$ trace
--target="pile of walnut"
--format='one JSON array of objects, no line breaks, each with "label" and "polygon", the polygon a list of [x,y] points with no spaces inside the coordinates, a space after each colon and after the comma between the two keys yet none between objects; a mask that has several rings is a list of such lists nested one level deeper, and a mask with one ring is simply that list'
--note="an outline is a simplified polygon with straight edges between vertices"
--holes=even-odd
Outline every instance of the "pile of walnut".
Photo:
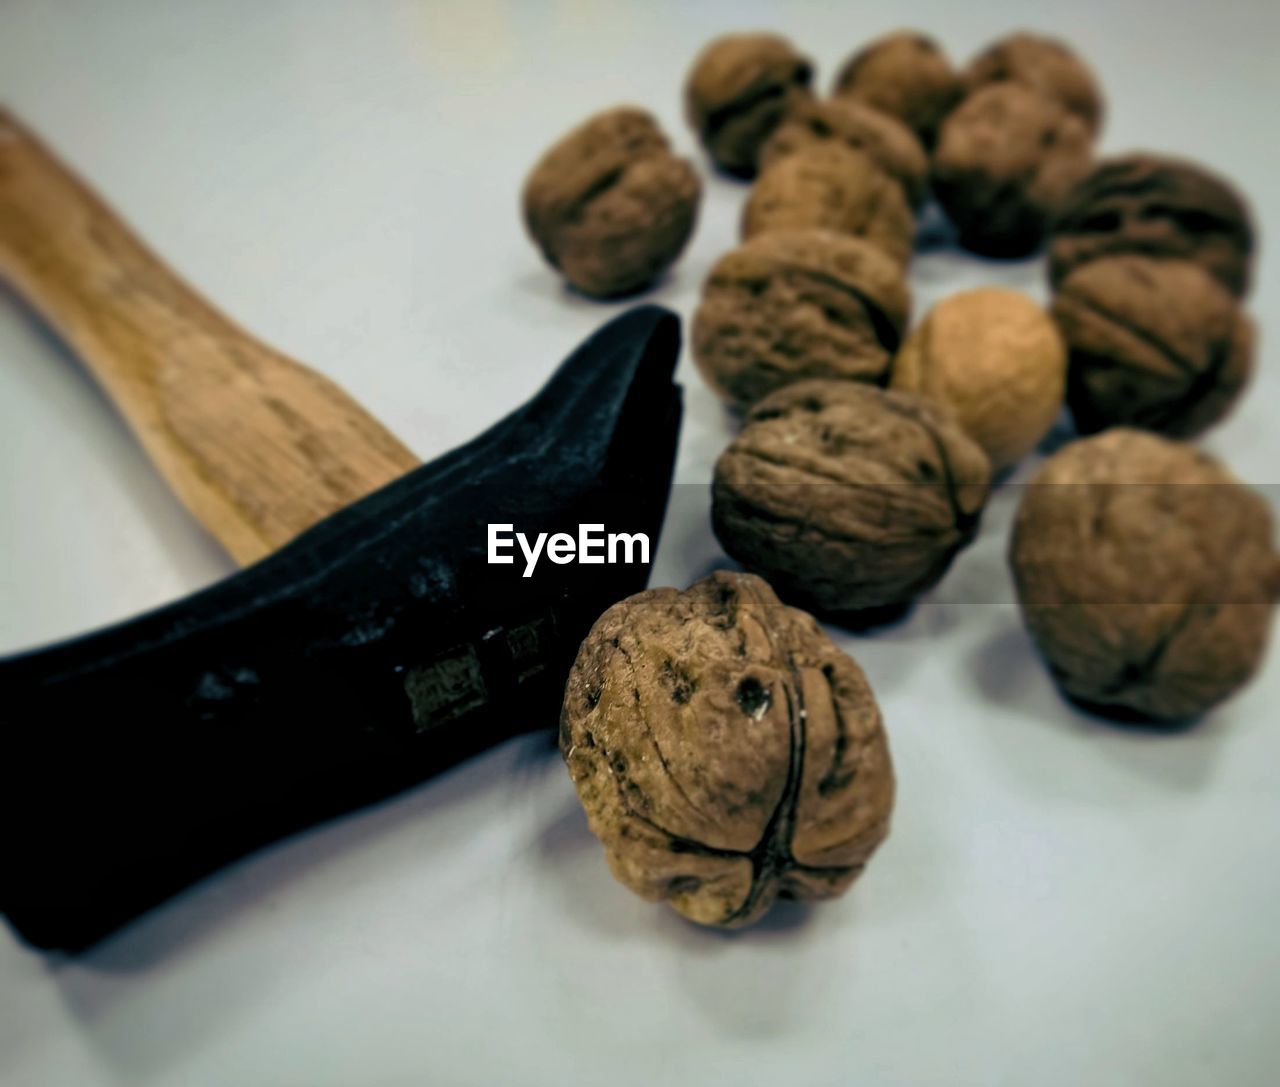
[{"label": "pile of walnut", "polygon": [[[685,117],[720,173],[752,182],[740,220],[740,243],[710,268],[691,329],[693,359],[709,386],[740,415],[742,429],[714,466],[711,524],[726,553],[752,573],[717,573],[687,589],[646,591],[607,611],[583,643],[565,696],[560,745],[592,826],[621,882],[701,923],[735,927],[755,921],[775,899],[835,896],[851,883],[888,830],[894,779],[878,708],[862,673],[795,604],[840,625],[866,627],[900,614],[940,580],[975,535],[992,484],[1040,445],[1067,406],[1082,438],[1048,457],[1024,491],[1008,556],[1025,625],[1064,695],[1095,712],[1169,723],[1201,715],[1246,684],[1262,658],[1280,579],[1269,508],[1212,458],[1182,443],[1222,418],[1245,386],[1253,364],[1253,326],[1242,310],[1255,245],[1248,207],[1229,183],[1192,162],[1144,153],[1094,161],[1105,102],[1093,71],[1062,42],[1024,32],[1004,37],[957,70],[932,38],[904,30],[867,45],[842,66],[827,99],[814,93],[814,63],[786,38],[760,32],[719,37],[697,55],[684,88]],[[590,118],[545,153],[524,186],[525,225],[547,259],[578,291],[604,298],[632,293],[658,280],[678,257],[693,231],[703,183],[645,110],[621,106]],[[932,196],[953,225],[959,245],[985,257],[1027,257],[1048,246],[1053,303],[1048,311],[1016,291],[989,287],[945,297],[912,330],[908,275],[918,214]]]}]

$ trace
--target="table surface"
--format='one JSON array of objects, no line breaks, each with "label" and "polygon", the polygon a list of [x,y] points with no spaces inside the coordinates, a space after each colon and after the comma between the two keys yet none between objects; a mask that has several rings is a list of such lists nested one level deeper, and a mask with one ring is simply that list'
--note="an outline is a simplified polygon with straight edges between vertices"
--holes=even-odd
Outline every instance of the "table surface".
[{"label": "table surface", "polygon": [[[1280,895],[1280,721],[1280,651],[1250,688],[1196,728],[1172,736],[1117,729],[1073,711],[1058,698],[1016,618],[1003,557],[1017,487],[995,494],[979,540],[907,621],[870,637],[837,636],[863,665],[882,702],[901,786],[892,835],[849,896],[818,908],[781,907],[757,928],[734,936],[699,930],[612,881],[559,760],[539,738],[515,741],[397,799],[275,845],[223,871],[73,961],[37,956],[0,932],[0,1082],[7,1084],[629,1084],[675,1077],[698,1083],[1269,1084],[1280,1056],[1280,949],[1273,912]],[[1280,101],[1280,4],[1234,2],[904,2],[683,4],[474,0],[461,4],[10,2],[0,8],[0,97],[43,133],[193,283],[249,329],[339,381],[425,459],[450,448],[529,395],[573,344],[618,309],[567,294],[525,241],[515,208],[523,175],[546,143],[589,112],[624,100],[647,103],[692,154],[678,93],[692,53],[714,33],[746,27],[779,28],[817,58],[824,87],[845,53],[896,23],[930,29],[961,59],[991,38],[1024,24],[1066,35],[1097,67],[1112,102],[1103,148],[1179,151],[1210,163],[1251,193],[1264,237],[1280,234],[1280,170],[1273,114]],[[0,652],[35,645],[132,614],[224,577],[231,565],[170,496],[96,389],[9,295],[0,302]],[[684,585],[717,563],[705,485],[732,424],[683,358],[687,413],[675,496],[654,583]],[[1263,330],[1261,372],[1242,407],[1203,443],[1255,485],[1276,483],[1278,376],[1268,346],[1280,318],[1280,276],[1267,249],[1249,305]],[[709,264],[733,243],[743,187],[708,174],[701,224],[685,259],[649,297],[690,316]],[[1045,297],[1041,262],[988,263],[943,247],[915,260],[916,315],[951,291],[991,281]]]}]

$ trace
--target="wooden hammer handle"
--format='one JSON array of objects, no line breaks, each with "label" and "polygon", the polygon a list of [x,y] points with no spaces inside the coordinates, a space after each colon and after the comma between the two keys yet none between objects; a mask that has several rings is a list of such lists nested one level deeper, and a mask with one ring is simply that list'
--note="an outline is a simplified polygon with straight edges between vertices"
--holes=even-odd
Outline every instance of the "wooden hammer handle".
[{"label": "wooden hammer handle", "polygon": [[250,563],[285,544],[303,530],[418,465],[411,453],[335,384],[254,339],[202,299],[134,236],[130,229],[8,112],[0,108],[0,274],[79,355],[117,406],[177,496],[240,563]]}]

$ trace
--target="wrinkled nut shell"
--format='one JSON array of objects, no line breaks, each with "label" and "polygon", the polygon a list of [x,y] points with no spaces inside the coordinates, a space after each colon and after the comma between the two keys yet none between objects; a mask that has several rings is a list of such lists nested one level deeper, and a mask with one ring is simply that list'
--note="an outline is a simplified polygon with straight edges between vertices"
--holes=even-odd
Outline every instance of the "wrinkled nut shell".
[{"label": "wrinkled nut shell", "polygon": [[1201,264],[1231,292],[1241,298],[1248,290],[1255,239],[1250,211],[1243,197],[1225,180],[1195,163],[1167,156],[1136,154],[1101,161],[1073,190],[1056,223],[1050,250],[1050,276],[1055,288],[1074,268],[1104,255],[1129,254],[1190,259]]},{"label": "wrinkled nut shell", "polygon": [[1274,602],[1280,594],[1280,561],[1274,551],[1269,505],[1240,483],[1217,461],[1192,447],[1139,431],[1120,428],[1069,445],[1047,460],[1026,489],[1015,522],[1010,558],[1024,621],[1057,683],[1068,696],[1103,712],[1173,721],[1198,716],[1234,693],[1252,677],[1264,652]]},{"label": "wrinkled nut shell", "polygon": [[812,380],[787,386],[758,403],[749,413],[745,427],[716,463],[713,487],[713,529],[728,554],[771,581],[785,600],[836,617],[904,604],[939,581],[958,551],[973,539],[987,492],[991,468],[981,450],[943,410],[917,397],[849,382]]},{"label": "wrinkled nut shell", "polygon": [[696,60],[685,85],[685,106],[687,118],[715,163],[726,172],[743,177],[754,177],[760,147],[791,107],[809,97],[812,63],[784,38],[769,34],[727,35],[708,44]]},{"label": "wrinkled nut shell", "polygon": [[777,897],[808,900],[838,896],[854,881],[888,831],[895,784],[885,734],[873,694],[858,666],[830,642],[810,616],[782,605],[766,583],[750,575],[719,572],[680,592],[670,588],[645,591],[612,607],[598,620],[581,646],[567,685],[560,726],[560,746],[593,833],[602,841],[611,870],[624,885],[649,900],[663,901],[697,923],[739,928],[760,918]]},{"label": "wrinkled nut shell", "polygon": [[1140,427],[1180,438],[1194,437],[1226,415],[1247,383],[1253,364],[1253,326],[1232,295],[1201,266],[1190,261],[1126,256],[1103,257],[1076,268],[1062,283],[1051,308],[1069,347],[1068,401],[1079,430],[1088,434],[1117,424]]},{"label": "wrinkled nut shell", "polygon": [[901,187],[866,154],[830,141],[804,148],[773,163],[755,182],[743,213],[742,232],[744,240],[769,231],[818,228],[865,238],[904,266],[911,257],[915,222]]},{"label": "wrinkled nut shell", "polygon": [[842,68],[836,80],[833,93],[856,100],[896,117],[914,131],[926,147],[932,146],[938,127],[961,95],[960,79],[945,54],[934,40],[917,32],[903,31],[891,34],[870,44],[855,54]]},{"label": "wrinkled nut shell", "polygon": [[828,377],[870,382],[883,381],[910,315],[910,296],[899,266],[879,249],[863,239],[816,230],[771,232],[754,238],[721,258],[710,271],[693,324],[692,347],[696,364],[709,385],[728,402],[744,408],[778,387],[808,377]]},{"label": "wrinkled nut shell", "polygon": [[951,113],[942,126],[932,164],[934,193],[959,232],[961,244],[975,252],[996,257],[1023,257],[1038,249],[1073,188],[1089,170],[1091,139],[1085,123],[1055,102],[1018,83],[994,83],[975,92]]},{"label": "wrinkled nut shell", "polygon": [[892,365],[890,387],[919,394],[946,405],[966,431],[980,444],[997,469],[1011,466],[1032,450],[1051,428],[1062,407],[1067,373],[1067,350],[1051,316],[1020,292],[997,288],[980,288],[955,294],[939,302],[907,338]]},{"label": "wrinkled nut shell", "polygon": [[530,173],[522,193],[525,224],[547,261],[577,288],[590,295],[608,297],[635,291],[651,282],[679,256],[693,231],[702,186],[690,163],[672,154],[667,140],[650,114],[637,108],[622,107],[598,114],[567,134],[548,151]]},{"label": "wrinkled nut shell", "polygon": [[973,58],[962,77],[966,95],[992,83],[1013,82],[1022,84],[1057,102],[1084,122],[1090,133],[1095,136],[1100,129],[1104,113],[1103,97],[1094,72],[1064,43],[1056,39],[1023,32],[1008,36],[994,43]]},{"label": "wrinkled nut shell", "polygon": [[929,165],[925,150],[913,131],[892,115],[852,99],[834,98],[805,102],[795,107],[767,140],[760,153],[760,167],[764,170],[782,158],[818,143],[834,142],[864,153],[901,186],[911,207],[921,206],[927,194]]}]

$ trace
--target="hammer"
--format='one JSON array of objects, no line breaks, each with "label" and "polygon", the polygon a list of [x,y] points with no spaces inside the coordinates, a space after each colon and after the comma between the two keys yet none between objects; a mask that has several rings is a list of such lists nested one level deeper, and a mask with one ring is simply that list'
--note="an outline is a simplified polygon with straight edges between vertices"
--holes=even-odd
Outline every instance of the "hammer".
[{"label": "hammer", "polygon": [[473,440],[424,466],[336,385],[247,335],[179,280],[104,204],[11,115],[0,110],[0,275],[81,357],[186,506],[246,569],[203,591],[114,627],[0,661],[1,909],[17,934],[38,948],[78,950],[227,862],[275,838],[402,790],[512,735],[555,725],[570,663],[591,622],[608,606],[647,584],[648,553],[585,563],[491,563],[490,524],[533,538],[590,527],[656,543],[669,492],[681,414],[680,388],[671,379],[681,340],[677,318],[656,306],[640,306],[613,320],[570,354],[535,397]]}]

